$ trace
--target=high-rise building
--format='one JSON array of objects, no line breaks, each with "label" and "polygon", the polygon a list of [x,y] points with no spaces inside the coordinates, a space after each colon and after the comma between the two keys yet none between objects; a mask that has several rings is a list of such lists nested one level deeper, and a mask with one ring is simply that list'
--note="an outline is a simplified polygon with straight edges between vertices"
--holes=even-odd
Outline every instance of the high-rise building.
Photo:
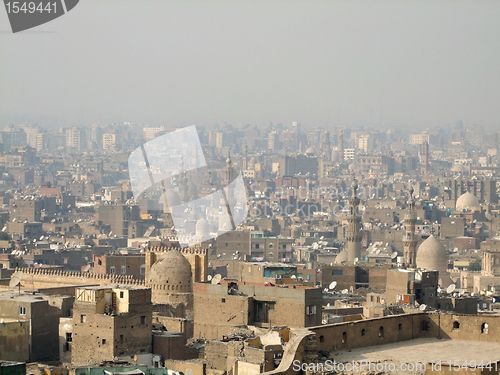
[{"label": "high-rise building", "polygon": [[65,133],[66,139],[66,147],[75,151],[81,151],[84,147],[84,141],[83,143],[84,138],[82,136],[82,130],[76,127],[74,127],[66,129]]},{"label": "high-rise building", "polygon": [[415,268],[416,266],[416,256],[417,244],[418,240],[415,233],[415,228],[416,224],[417,216],[415,209],[415,202],[413,196],[414,190],[412,186],[409,191],[410,195],[410,198],[408,202],[408,207],[404,217],[404,222],[406,231],[405,236],[403,241],[404,249],[404,259],[405,263],[408,267]]},{"label": "high-rise building", "polygon": [[112,133],[105,133],[102,138],[102,143],[104,151],[105,150],[113,150],[116,144],[116,134]]}]

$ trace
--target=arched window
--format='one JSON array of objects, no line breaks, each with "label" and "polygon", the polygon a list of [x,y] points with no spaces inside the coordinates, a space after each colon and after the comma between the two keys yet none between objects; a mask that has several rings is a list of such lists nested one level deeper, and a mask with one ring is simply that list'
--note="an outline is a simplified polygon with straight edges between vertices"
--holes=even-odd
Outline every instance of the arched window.
[{"label": "arched window", "polygon": [[481,333],[484,334],[488,334],[488,325],[487,323],[483,323],[481,327]]},{"label": "arched window", "polygon": [[361,331],[361,335],[364,336],[366,335],[366,333],[365,329],[362,329]]},{"label": "arched window", "polygon": [[321,342],[324,342],[324,337],[322,334],[319,338],[320,343]]},{"label": "arched window", "polygon": [[384,337],[384,329],[382,325],[379,329],[379,337],[382,338]]},{"label": "arched window", "polygon": [[423,332],[427,331],[428,329],[428,322],[424,320],[422,320],[420,324],[420,331]]},{"label": "arched window", "polygon": [[401,322],[398,326],[398,330],[401,331],[402,330],[402,326]]},{"label": "arched window", "polygon": [[455,329],[459,329],[460,327],[460,323],[458,321],[454,321],[453,323],[453,327],[454,331]]},{"label": "arched window", "polygon": [[342,337],[342,343],[347,343],[347,333],[345,332],[343,332]]}]

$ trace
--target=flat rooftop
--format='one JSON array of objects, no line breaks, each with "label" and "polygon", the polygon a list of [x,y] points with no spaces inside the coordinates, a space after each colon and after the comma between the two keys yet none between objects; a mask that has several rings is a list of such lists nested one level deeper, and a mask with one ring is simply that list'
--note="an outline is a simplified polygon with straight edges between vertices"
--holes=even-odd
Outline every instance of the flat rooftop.
[{"label": "flat rooftop", "polygon": [[[490,360],[493,363],[500,360],[500,343],[494,343],[444,339],[430,338],[423,338],[389,344],[355,349],[348,351],[333,351],[329,353],[337,363],[368,361],[374,363],[387,361],[389,363],[395,363],[397,369],[401,363],[415,363],[419,362],[428,364],[426,369],[430,369],[430,363],[436,363],[441,361],[443,367],[448,360],[453,364],[455,360],[459,360],[461,367],[464,362],[476,361],[477,364],[483,360],[485,367]],[[404,372],[407,374],[412,374],[412,372]],[[400,374],[397,370],[394,374]],[[413,372],[414,375],[420,372]]]}]

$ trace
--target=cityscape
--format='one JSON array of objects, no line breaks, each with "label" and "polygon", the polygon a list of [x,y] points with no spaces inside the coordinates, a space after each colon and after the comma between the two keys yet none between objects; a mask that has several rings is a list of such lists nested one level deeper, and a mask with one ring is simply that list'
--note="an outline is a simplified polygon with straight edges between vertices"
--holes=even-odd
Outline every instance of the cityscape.
[{"label": "cityscape", "polygon": [[[109,372],[181,374],[289,374],[301,365],[377,358],[386,344],[405,344],[404,352],[421,352],[417,362],[428,366],[447,361],[452,350],[466,342],[478,348],[467,352],[496,367],[500,303],[499,131],[488,133],[479,125],[457,123],[416,133],[400,130],[353,129],[341,126],[305,128],[299,123],[236,127],[229,124],[181,128],[124,123],[105,126],[71,127],[48,130],[33,124],[7,125],[0,134],[4,152],[0,159],[2,171],[0,334],[1,360],[29,364],[27,371],[56,373],[95,374],[103,367]],[[161,184],[135,179],[134,149],[147,151],[149,169]],[[244,195],[237,199],[229,186],[240,178]],[[352,352],[373,346],[371,354],[354,359]],[[150,150],[155,140],[166,144],[159,155]],[[402,359],[396,350],[390,353],[395,365]],[[166,159],[185,154],[180,164]],[[164,169],[170,163],[174,172]]]},{"label": "cityscape", "polygon": [[452,375],[500,375],[500,3],[492,1],[334,0],[298,1],[158,0],[5,0],[0,12],[0,375]]}]

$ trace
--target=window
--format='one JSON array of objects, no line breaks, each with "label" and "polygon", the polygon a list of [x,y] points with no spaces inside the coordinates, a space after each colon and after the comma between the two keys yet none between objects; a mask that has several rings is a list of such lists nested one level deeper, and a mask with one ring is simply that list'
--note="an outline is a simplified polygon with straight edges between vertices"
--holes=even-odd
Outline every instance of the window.
[{"label": "window", "polygon": [[102,343],[103,345],[106,344],[106,339],[102,339]]},{"label": "window", "polygon": [[226,299],[225,301],[225,298],[222,298],[221,301],[223,303],[225,303]]},{"label": "window", "polygon": [[342,276],[343,274],[343,270],[332,270],[332,275],[338,276]]},{"label": "window", "polygon": [[379,329],[379,338],[383,338],[384,336],[384,329],[382,325]]},{"label": "window", "polygon": [[83,323],[87,322],[86,321],[86,315],[82,314],[80,318],[80,322]]},{"label": "window", "polygon": [[347,343],[347,333],[345,332],[343,332],[342,337],[342,343]]},{"label": "window", "polygon": [[366,331],[367,330],[363,329],[361,331],[361,336],[365,336],[366,335]]},{"label": "window", "polygon": [[483,323],[481,327],[481,333],[484,334],[488,334],[488,325],[487,323]]},{"label": "window", "polygon": [[140,272],[141,275],[145,275],[145,265],[141,265]]},{"label": "window", "polygon": [[460,327],[460,323],[458,321],[454,321],[453,324],[453,330],[459,329]]},{"label": "window", "polygon": [[306,315],[315,315],[316,313],[316,307],[315,305],[311,305],[306,307]]},{"label": "window", "polygon": [[420,330],[421,332],[428,331],[428,322],[424,320],[422,322],[421,320],[420,326]]},{"label": "window", "polygon": [[324,337],[322,334],[319,338],[320,343],[321,342],[324,342]]},{"label": "window", "polygon": [[126,266],[122,266],[121,269],[121,274],[126,274]]},{"label": "window", "polygon": [[140,321],[141,321],[141,325],[146,325],[147,323],[146,316],[141,316]]},{"label": "window", "polygon": [[120,298],[124,298],[124,292],[122,291],[120,291]]},{"label": "window", "polygon": [[119,341],[123,341],[124,337],[125,336],[121,335],[119,337]]},{"label": "window", "polygon": [[26,313],[26,307],[20,306],[19,309],[19,314],[21,315],[25,315]]},{"label": "window", "polygon": [[110,274],[115,274],[115,267],[113,266],[111,267],[110,268]]},{"label": "window", "polygon": [[398,330],[401,331],[402,331],[402,326],[401,322],[398,326]]}]

